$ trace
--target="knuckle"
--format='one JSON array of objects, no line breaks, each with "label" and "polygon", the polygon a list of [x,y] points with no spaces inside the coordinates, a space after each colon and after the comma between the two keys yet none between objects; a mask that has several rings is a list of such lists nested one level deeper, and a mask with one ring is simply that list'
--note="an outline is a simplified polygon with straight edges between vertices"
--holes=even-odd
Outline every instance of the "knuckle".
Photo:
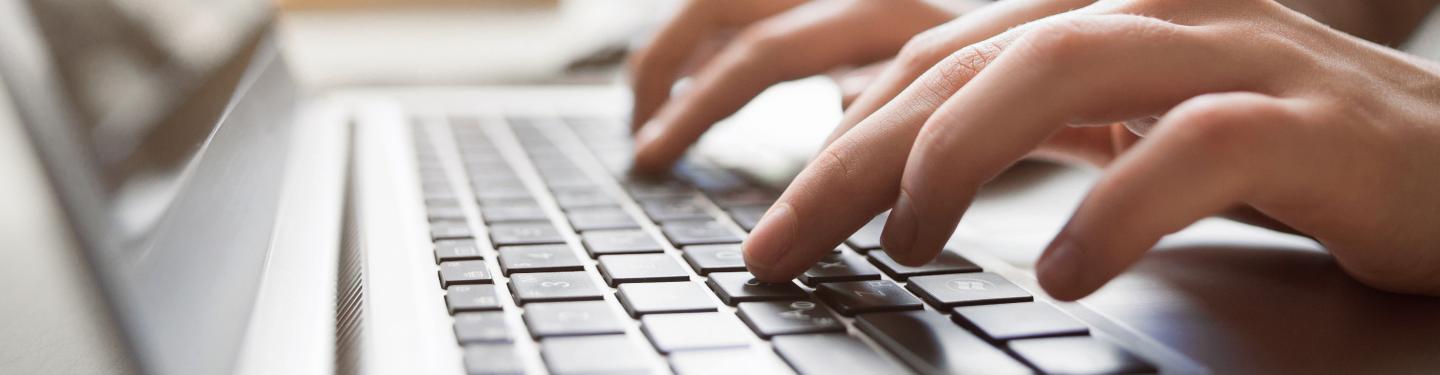
[{"label": "knuckle", "polygon": [[945,61],[938,67],[940,75],[950,81],[958,81],[967,80],[976,75],[985,67],[996,59],[1004,48],[999,42],[992,40],[988,40],[967,46],[947,56]]},{"label": "knuckle", "polygon": [[851,180],[850,175],[850,162],[843,152],[838,151],[836,147],[827,147],[819,154],[814,165],[818,174],[825,179],[832,180],[847,181]]},{"label": "knuckle", "polygon": [[904,44],[896,56],[896,60],[899,65],[909,71],[917,73],[922,72],[930,67],[942,52],[939,52],[939,45],[938,41],[940,37],[934,29],[918,34]]},{"label": "knuckle", "polygon": [[935,75],[933,79],[921,80],[921,86],[928,100],[937,105],[945,100],[962,86],[977,75],[988,65],[996,59],[1004,48],[1000,43],[992,40],[986,40],[963,48],[947,55],[932,67]]},{"label": "knuckle", "polygon": [[1094,36],[1095,23],[1091,17],[1063,16],[1049,18],[1036,24],[1032,29],[1026,32],[1017,43],[1040,61],[1064,61],[1096,44],[1097,40]]},{"label": "knuckle", "polygon": [[1099,15],[1080,14],[1051,17],[1038,22],[1020,38],[1017,44],[1022,45],[1024,50],[1029,52],[1036,61],[1049,62],[1064,62],[1098,56],[1105,56],[1102,49],[1120,42],[1136,44],[1141,43],[1159,43],[1178,32],[1176,26],[1151,17],[1123,14]]},{"label": "knuckle", "polygon": [[1285,110],[1250,94],[1209,94],[1192,98],[1166,114],[1177,127],[1176,131],[1183,144],[1209,152],[1238,155],[1254,149],[1258,143],[1267,139],[1267,134],[1274,131],[1276,126],[1288,123]]},{"label": "knuckle", "polygon": [[736,37],[735,46],[741,50],[748,61],[753,61],[762,60],[770,56],[775,56],[783,52],[786,42],[786,36],[782,33],[774,31],[769,28],[758,25],[754,27],[748,28]]}]

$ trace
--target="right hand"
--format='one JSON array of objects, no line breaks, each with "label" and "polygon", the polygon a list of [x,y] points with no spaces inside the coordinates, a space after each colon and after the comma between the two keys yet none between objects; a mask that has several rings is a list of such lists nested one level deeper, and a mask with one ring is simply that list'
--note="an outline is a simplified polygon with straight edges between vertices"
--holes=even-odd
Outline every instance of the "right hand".
[{"label": "right hand", "polygon": [[[954,18],[959,10],[942,7],[920,0],[688,0],[647,47],[637,52],[631,62],[634,102],[631,125],[637,139],[635,167],[640,172],[666,171],[710,126],[735,112],[767,87],[781,82],[824,73],[838,68],[872,63],[895,55],[914,35]],[[672,87],[681,76],[693,76],[693,84],[687,93],[671,99]],[[712,54],[704,46],[725,42],[728,35],[735,35]]]}]

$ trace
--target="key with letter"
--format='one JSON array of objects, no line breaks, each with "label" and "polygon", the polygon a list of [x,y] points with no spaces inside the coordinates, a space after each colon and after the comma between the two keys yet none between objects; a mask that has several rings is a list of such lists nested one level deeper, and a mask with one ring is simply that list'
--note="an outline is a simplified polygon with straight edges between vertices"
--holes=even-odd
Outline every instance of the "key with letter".
[{"label": "key with letter", "polygon": [[777,335],[830,332],[844,332],[845,328],[842,322],[824,306],[808,300],[800,301],[777,301],[740,303],[738,307],[739,317],[759,335],[766,338]]},{"label": "key with letter", "polygon": [[856,326],[912,368],[923,374],[1030,374],[1030,369],[1008,355],[950,321],[942,315],[927,311],[908,311],[862,314],[856,320]]},{"label": "key with letter", "polygon": [[679,281],[675,282],[643,283],[622,284],[618,288],[618,298],[629,314],[634,317],[652,313],[674,313],[715,311],[717,306],[710,294],[700,284],[689,281]]},{"label": "key with letter", "polygon": [[539,339],[543,337],[606,334],[619,334],[625,331],[625,323],[619,315],[614,312],[607,302],[603,301],[588,301],[533,303],[525,306],[524,319],[533,337]]},{"label": "key with letter", "polygon": [[702,349],[709,349],[747,346],[751,336],[744,326],[730,317],[719,313],[709,312],[705,313],[659,314],[642,316],[642,329],[659,351],[666,353],[683,350]]},{"label": "key with letter", "polygon": [[800,300],[808,297],[804,290],[789,281],[781,283],[765,283],[756,279],[749,272],[719,272],[710,274],[707,284],[726,304],[733,305],[742,302],[788,300]]},{"label": "key with letter", "polygon": [[844,334],[837,333],[831,334],[777,336],[771,340],[777,353],[802,375],[859,374],[902,374],[908,372],[905,368],[876,352],[858,339]]},{"label": "key with letter", "polygon": [[920,276],[911,278],[907,287],[936,307],[943,310],[953,307],[971,305],[1031,301],[1032,297],[1028,292],[998,275],[991,273],[965,273],[959,274]]},{"label": "key with letter", "polygon": [[683,267],[668,254],[628,254],[626,255],[607,255],[599,258],[599,268],[603,276],[609,285],[614,286],[622,283],[637,282],[683,281],[689,278]]},{"label": "key with letter", "polygon": [[531,302],[549,302],[587,300],[597,300],[603,298],[603,293],[593,281],[588,273],[581,271],[541,273],[518,273],[511,277],[509,286],[518,304],[525,304]]},{"label": "key with letter", "polygon": [[553,374],[634,374],[649,373],[651,369],[647,357],[648,350],[641,348],[624,335],[602,335],[596,336],[561,337],[546,339],[540,343],[542,357],[549,371]]},{"label": "key with letter", "polygon": [[817,297],[832,305],[842,314],[849,316],[861,313],[884,311],[911,310],[923,309],[922,302],[892,281],[886,280],[870,280],[866,281],[838,282],[822,284],[815,289]]},{"label": "key with letter", "polygon": [[494,282],[492,277],[484,261],[474,260],[467,260],[465,261],[456,261],[444,262],[439,265],[439,274],[442,286],[447,287],[460,284],[486,284]]}]

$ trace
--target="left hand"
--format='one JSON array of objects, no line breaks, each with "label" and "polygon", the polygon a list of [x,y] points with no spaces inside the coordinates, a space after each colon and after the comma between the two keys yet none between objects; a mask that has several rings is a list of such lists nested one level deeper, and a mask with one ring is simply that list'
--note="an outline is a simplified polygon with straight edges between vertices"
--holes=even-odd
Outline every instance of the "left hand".
[{"label": "left hand", "polygon": [[[882,240],[891,257],[904,264],[923,264],[940,252],[980,186],[1020,159],[1040,152],[1101,159],[1108,169],[1043,255],[1037,267],[1041,284],[1055,298],[1073,300],[1087,295],[1130,266],[1162,237],[1205,217],[1246,205],[1323,243],[1347,272],[1368,285],[1392,291],[1440,296],[1440,108],[1440,66],[1341,33],[1269,0],[1177,1],[1173,0],[1108,1],[1025,25],[949,54],[871,115],[840,134],[792,184],[744,243],[747,264],[761,280],[786,280],[804,270],[876,214],[893,206]],[[1152,116],[1161,118],[1143,140],[1115,126],[1075,128],[1073,124],[1109,124]],[[1057,142],[1082,133],[1078,141]]]}]

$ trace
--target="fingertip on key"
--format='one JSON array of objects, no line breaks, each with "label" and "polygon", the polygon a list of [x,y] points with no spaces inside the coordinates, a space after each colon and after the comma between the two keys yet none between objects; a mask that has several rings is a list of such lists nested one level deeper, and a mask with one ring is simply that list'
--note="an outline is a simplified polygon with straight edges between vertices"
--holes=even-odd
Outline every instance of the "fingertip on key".
[{"label": "fingertip on key", "polygon": [[652,123],[644,126],[636,136],[632,167],[634,171],[644,174],[660,173],[667,170],[673,162],[666,154],[665,146],[661,137],[661,126]]},{"label": "fingertip on key", "polygon": [[794,275],[785,275],[780,263],[785,253],[790,250],[793,245],[797,222],[793,210],[788,203],[780,202],[766,212],[742,246],[744,257],[747,267],[755,276],[763,281],[782,281]]},{"label": "fingertip on key", "polygon": [[1082,266],[1078,263],[1081,251],[1075,243],[1063,232],[1053,241],[1036,264],[1036,272],[1037,280],[1042,288],[1055,299],[1066,301],[1078,300],[1088,294],[1087,288],[1082,285],[1079,279],[1079,271]]},{"label": "fingertip on key", "polygon": [[919,222],[913,207],[907,194],[902,190],[886,222],[881,237],[881,243],[884,251],[899,264],[914,267],[922,266],[932,259],[925,256],[915,249],[915,238],[917,234]]}]

